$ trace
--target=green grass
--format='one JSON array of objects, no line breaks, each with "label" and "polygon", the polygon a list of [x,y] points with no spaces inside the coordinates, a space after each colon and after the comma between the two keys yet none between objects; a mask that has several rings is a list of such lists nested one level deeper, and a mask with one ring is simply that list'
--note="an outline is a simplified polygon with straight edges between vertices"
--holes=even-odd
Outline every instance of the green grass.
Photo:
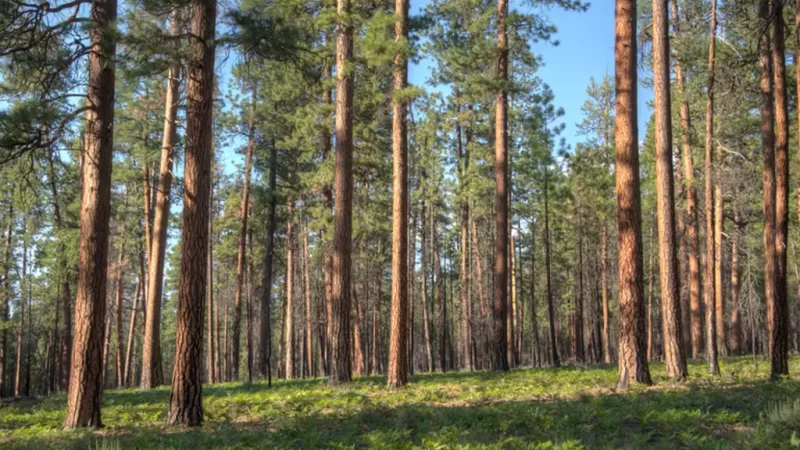
[{"label": "green grass", "polygon": [[[62,431],[65,398],[63,394],[31,402],[0,407],[0,449],[39,448],[119,449],[128,450],[143,448],[217,449],[270,448],[293,449],[327,448],[342,449],[384,448],[465,449],[484,448],[505,449],[650,448],[755,449],[800,448],[800,383],[795,381],[767,382],[768,363],[762,362],[756,372],[749,357],[722,360],[722,377],[708,377],[702,362],[690,364],[690,382],[675,385],[665,378],[663,364],[650,364],[656,386],[619,392],[614,389],[617,366],[569,367],[554,369],[522,369],[504,373],[483,372],[414,375],[406,389],[386,389],[384,377],[363,377],[346,387],[327,387],[323,379],[277,382],[270,388],[260,381],[250,386],[236,383],[207,386],[204,392],[205,425],[198,429],[164,427],[170,389],[105,391],[103,410],[104,430]],[[800,357],[791,358],[791,374],[800,373]]]}]

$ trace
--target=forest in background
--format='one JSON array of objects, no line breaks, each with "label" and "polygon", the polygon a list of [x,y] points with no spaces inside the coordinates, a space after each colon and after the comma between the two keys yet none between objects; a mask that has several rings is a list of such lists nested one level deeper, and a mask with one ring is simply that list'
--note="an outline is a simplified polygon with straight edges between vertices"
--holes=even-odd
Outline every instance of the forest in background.
[{"label": "forest in background", "polygon": [[[68,391],[67,427],[100,426],[103,389],[171,385],[169,424],[202,424],[202,383],[327,376],[332,384],[349,383],[353,375],[386,374],[390,386],[402,386],[414,372],[484,370],[619,362],[618,386],[651,382],[647,361],[664,360],[669,379],[690,379],[686,359],[705,359],[717,375],[720,355],[769,355],[772,379],[788,375],[788,353],[800,346],[796,309],[800,291],[796,236],[789,234],[799,214],[789,168],[797,165],[797,75],[797,7],[779,0],[617,1],[616,74],[588,82],[578,145],[566,145],[558,100],[536,70],[545,62],[532,52],[532,43],[557,41],[557,30],[547,17],[553,7],[582,12],[589,6],[579,1],[434,0],[411,18],[408,2],[245,0],[240,2],[76,0],[37,4],[3,0],[1,17],[0,212],[3,242],[0,260],[0,397],[23,397]],[[653,116],[641,134],[636,128],[636,90],[641,83],[654,89]],[[408,85],[408,60],[434,61],[426,86]],[[244,165],[229,177],[219,155],[232,150],[244,154]],[[233,79],[222,88],[214,71],[229,57]]]}]

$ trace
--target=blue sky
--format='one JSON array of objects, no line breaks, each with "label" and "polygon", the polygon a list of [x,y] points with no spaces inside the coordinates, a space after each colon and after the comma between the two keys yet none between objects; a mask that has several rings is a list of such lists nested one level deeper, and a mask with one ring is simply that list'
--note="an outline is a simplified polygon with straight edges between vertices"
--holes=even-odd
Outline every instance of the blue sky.
[{"label": "blue sky", "polygon": [[[586,99],[586,88],[591,77],[599,80],[607,73],[613,76],[614,66],[614,0],[593,0],[587,12],[567,12],[557,8],[551,9],[548,14],[551,21],[558,29],[555,39],[559,41],[558,47],[545,43],[534,44],[533,51],[542,57],[544,63],[538,75],[554,90],[555,106],[564,108],[565,114],[561,121],[567,126],[561,136],[573,146],[584,139],[576,134],[576,125],[582,120],[581,107]],[[236,173],[243,164],[243,157],[232,150],[245,142],[236,139],[228,149],[224,149],[221,158],[227,173]],[[652,100],[652,90],[639,86],[639,129],[640,139],[644,136],[646,121],[650,114],[647,103]],[[430,61],[423,60],[410,66],[409,81],[416,86],[426,87]],[[411,0],[411,14],[418,14],[425,8],[427,1]],[[219,69],[222,69],[224,84],[229,75],[232,58]],[[510,7],[525,8],[529,0],[510,0]]]}]

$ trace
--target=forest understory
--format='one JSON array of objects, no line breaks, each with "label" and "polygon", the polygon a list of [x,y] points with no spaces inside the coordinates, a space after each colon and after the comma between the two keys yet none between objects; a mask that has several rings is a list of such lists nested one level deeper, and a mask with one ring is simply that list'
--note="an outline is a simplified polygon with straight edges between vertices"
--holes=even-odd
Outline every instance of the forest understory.
[{"label": "forest understory", "polygon": [[[800,442],[800,382],[766,382],[770,362],[759,355],[757,369],[752,356],[721,359],[721,377],[708,376],[704,361],[689,362],[690,379],[685,383],[673,383],[665,377],[663,363],[651,363],[655,386],[618,391],[613,388],[617,375],[617,365],[521,369],[508,372],[457,372],[413,375],[406,389],[388,389],[382,376],[358,377],[346,387],[329,387],[324,379],[276,380],[270,388],[265,381],[208,385],[204,388],[204,426],[200,428],[166,428],[169,387],[148,391],[134,389],[105,391],[102,408],[107,426],[98,430],[63,431],[65,394],[0,405],[0,448],[9,449],[73,448],[82,449],[126,449],[159,448],[194,449],[260,448],[293,449],[330,448],[454,449],[467,448],[528,449],[676,448],[709,449],[731,448],[764,449],[798,448]],[[800,371],[800,356],[791,355],[790,372]]]}]

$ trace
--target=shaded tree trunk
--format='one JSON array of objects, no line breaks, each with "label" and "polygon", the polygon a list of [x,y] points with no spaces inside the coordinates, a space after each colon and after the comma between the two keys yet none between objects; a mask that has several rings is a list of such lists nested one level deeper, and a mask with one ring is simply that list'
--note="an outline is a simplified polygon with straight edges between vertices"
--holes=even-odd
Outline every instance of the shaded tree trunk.
[{"label": "shaded tree trunk", "polygon": [[91,105],[86,114],[84,161],[82,173],[82,186],[80,224],[79,276],[75,308],[75,331],[71,361],[69,389],[64,426],[70,428],[101,426],[100,402],[102,395],[102,351],[106,310],[107,264],[109,228],[115,85],[115,72],[114,55],[116,51],[115,39],[111,37],[109,27],[117,19],[117,0],[96,0],[92,2],[90,15],[92,24],[90,35],[91,52],[89,56],[87,104]]},{"label": "shaded tree trunk", "polygon": [[610,364],[614,356],[611,355],[610,334],[610,316],[608,292],[608,237],[608,227],[604,220],[601,232],[601,286],[602,308],[602,319],[603,361]]},{"label": "shaded tree trunk", "polygon": [[136,284],[134,299],[131,312],[125,356],[123,383],[124,387],[130,387],[133,383],[133,375],[134,371],[132,367],[138,314],[139,305],[142,294],[144,280],[143,257],[143,252],[140,252],[140,266],[139,279]]},{"label": "shaded tree trunk", "polygon": [[545,255],[546,277],[546,292],[548,308],[548,315],[550,332],[551,354],[552,365],[556,367],[560,366],[560,361],[556,337],[556,330],[554,304],[553,300],[552,279],[551,246],[550,238],[549,215],[549,210],[548,169],[545,165],[544,183],[545,211],[545,227],[544,231]]},{"label": "shaded tree trunk", "polygon": [[306,328],[305,333],[305,347],[307,375],[312,377],[315,372],[314,369],[313,333],[312,320],[310,271],[310,257],[308,237],[309,232],[307,222],[304,221],[303,240],[304,281],[305,309]]},{"label": "shaded tree trunk", "polygon": [[240,223],[236,278],[236,286],[234,298],[234,314],[232,328],[232,358],[233,380],[239,380],[239,367],[241,332],[242,302],[244,285],[243,281],[246,269],[246,250],[247,224],[249,213],[249,201],[250,182],[252,167],[252,157],[255,145],[255,109],[257,94],[257,87],[253,85],[250,110],[248,143],[245,158],[245,177],[240,208]]},{"label": "shaded tree trunk", "polygon": [[125,247],[125,232],[123,228],[118,260],[117,264],[116,295],[115,331],[117,340],[116,344],[116,387],[120,387],[124,386],[123,374],[125,369],[122,351],[123,347],[123,329],[122,325],[123,299],[124,275],[124,270],[125,261],[124,257]]},{"label": "shaded tree trunk", "polygon": [[789,374],[788,361],[789,339],[789,317],[787,271],[788,213],[789,185],[789,123],[787,102],[785,56],[785,40],[783,18],[783,1],[774,1],[772,15],[773,34],[772,43],[772,58],[774,81],[774,110],[776,133],[775,146],[775,237],[775,298],[772,310],[773,331],[771,335],[772,346],[771,371],[771,378],[775,379]]},{"label": "shaded tree trunk", "polygon": [[426,203],[423,199],[421,208],[422,224],[422,234],[421,263],[422,286],[421,297],[423,313],[422,315],[423,323],[423,329],[427,362],[427,368],[430,373],[435,370],[433,357],[432,344],[432,336],[430,328],[428,296],[427,281],[427,255],[428,249],[426,235],[426,222],[430,227],[430,220],[426,220]]},{"label": "shaded tree trunk", "polygon": [[643,295],[643,275],[640,196],[637,114],[637,80],[636,3],[632,0],[616,0],[615,72],[616,84],[616,128],[615,135],[616,157],[616,178],[619,263],[618,262],[620,318],[619,368],[618,388],[626,388],[632,383],[652,384],[646,356],[644,300]]},{"label": "shaded tree trunk", "polygon": [[[496,184],[495,199],[495,212],[496,232],[495,239],[494,300],[493,311],[494,333],[491,363],[492,369],[506,371],[509,367],[507,353],[506,318],[507,314],[508,238],[508,220],[507,187],[508,183],[507,166],[507,105],[508,97],[505,87],[501,87],[497,93],[496,100],[495,125],[495,180]],[[508,50],[507,46],[506,17],[508,13],[508,0],[498,0],[497,9],[497,37],[498,57],[496,69],[496,76],[499,82],[505,82],[508,77]]]},{"label": "shaded tree trunk", "polygon": [[331,315],[330,319],[331,329],[329,340],[331,348],[329,384],[350,383],[352,375],[350,356],[350,318],[352,231],[353,157],[352,153],[353,139],[352,115],[353,97],[353,73],[347,68],[353,56],[353,38],[354,28],[349,19],[351,7],[350,0],[337,0],[336,50],[337,76],[335,126],[336,132],[336,154],[334,184],[336,194],[335,200]]},{"label": "shaded tree trunk", "polygon": [[185,178],[182,226],[181,264],[179,277],[177,331],[171,394],[167,423],[173,425],[200,426],[203,420],[202,393],[202,348],[203,302],[206,298],[209,235],[208,226],[210,203],[213,120],[213,106],[216,12],[216,0],[191,3],[191,33],[204,39],[191,42],[187,96]]},{"label": "shaded tree trunk", "polygon": [[262,278],[261,313],[261,324],[260,329],[261,351],[259,359],[260,373],[268,379],[269,386],[271,384],[271,365],[272,343],[271,316],[271,297],[273,277],[274,243],[274,234],[276,226],[276,200],[277,178],[277,148],[273,142],[270,149],[270,167],[268,217]]},{"label": "shaded tree trunk", "polygon": [[578,218],[578,287],[575,299],[574,326],[573,337],[574,335],[572,352],[576,362],[581,363],[585,362],[584,331],[583,309],[584,305],[583,297],[584,293],[583,278],[583,241],[582,218],[579,210]]},{"label": "shaded tree trunk", "polygon": [[14,211],[13,206],[13,202],[9,200],[6,220],[7,222],[5,240],[5,252],[3,264],[3,275],[0,296],[1,294],[3,299],[0,305],[0,321],[4,325],[0,330],[0,397],[5,397],[9,390],[6,384],[7,373],[6,375],[8,353],[8,329],[7,325],[9,320],[9,306],[11,294],[10,283],[9,279],[12,253],[13,228],[14,220],[13,215]]},{"label": "shaded tree trunk", "polygon": [[731,278],[730,282],[731,302],[730,325],[730,331],[731,353],[739,356],[742,352],[742,334],[740,320],[739,304],[740,294],[739,267],[739,244],[740,234],[739,230],[735,230],[732,238],[731,257]]}]

